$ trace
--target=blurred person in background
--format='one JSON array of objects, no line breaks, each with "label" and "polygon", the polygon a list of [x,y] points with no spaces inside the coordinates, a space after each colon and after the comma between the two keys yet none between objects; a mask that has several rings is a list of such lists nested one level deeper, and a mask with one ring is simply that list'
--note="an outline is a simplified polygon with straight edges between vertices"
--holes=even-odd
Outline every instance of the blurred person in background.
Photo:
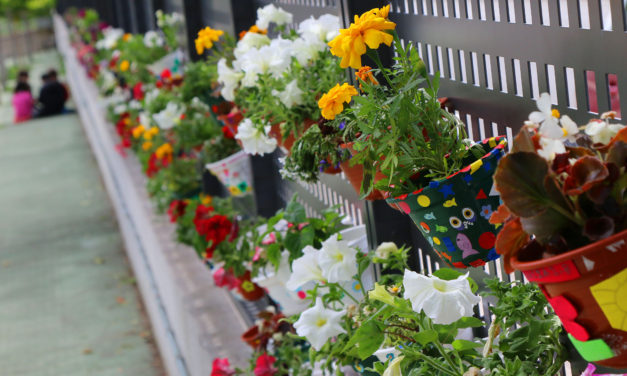
[{"label": "blurred person in background", "polygon": [[21,82],[18,78],[18,82],[16,86],[12,100],[14,111],[14,123],[18,123],[26,121],[32,118],[33,109],[34,101],[32,96],[31,91],[30,85],[26,82]]},{"label": "blurred person in background", "polygon": [[42,79],[44,83],[40,91],[38,102],[38,107],[36,111],[36,116],[39,117],[49,116],[64,113],[65,111],[65,103],[69,96],[69,94],[65,86],[60,83],[57,78],[57,72],[53,69],[52,69],[42,76]]}]

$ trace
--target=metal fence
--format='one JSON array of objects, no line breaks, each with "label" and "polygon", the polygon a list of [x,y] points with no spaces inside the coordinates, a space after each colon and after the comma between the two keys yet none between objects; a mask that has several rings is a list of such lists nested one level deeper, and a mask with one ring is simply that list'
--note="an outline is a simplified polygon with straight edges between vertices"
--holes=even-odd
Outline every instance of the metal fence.
[{"label": "metal fence", "polygon": [[[505,135],[511,140],[531,111],[535,110],[535,99],[543,92],[549,92],[556,108],[580,124],[597,114],[610,110],[616,111],[620,117],[622,108],[627,109],[627,67],[624,63],[627,49],[627,0],[391,0],[390,19],[395,22],[402,43],[414,43],[431,74],[440,74],[440,95],[448,97],[454,111],[467,125],[468,136],[476,141],[496,135]],[[221,28],[233,33],[246,29],[255,21],[257,7],[273,2],[294,14],[294,25],[308,17],[331,13],[339,16],[345,26],[352,20],[351,16],[390,2],[374,0],[156,0],[131,1],[59,0],[60,12],[71,5],[92,7],[98,10],[109,23],[134,32],[154,28],[153,10],[182,11],[186,18],[187,41],[192,45],[197,30],[204,25]],[[416,270],[430,272],[441,267],[438,258],[407,216],[400,214],[382,202],[366,202],[360,199],[342,175],[323,175],[317,184],[284,182],[279,178],[276,152],[272,158],[255,158],[256,173],[273,179],[258,195],[266,199],[265,213],[280,208],[295,191],[311,216],[328,206],[339,205],[340,211],[348,216],[353,224],[366,224],[370,246],[387,240],[415,248],[411,263]],[[507,275],[499,259],[472,271],[470,275],[480,280],[487,276],[496,276],[502,280],[520,280],[520,273]],[[569,364],[563,372],[568,376],[581,367],[581,360],[573,359],[573,371]],[[485,301],[477,312],[482,316],[488,307]]]}]

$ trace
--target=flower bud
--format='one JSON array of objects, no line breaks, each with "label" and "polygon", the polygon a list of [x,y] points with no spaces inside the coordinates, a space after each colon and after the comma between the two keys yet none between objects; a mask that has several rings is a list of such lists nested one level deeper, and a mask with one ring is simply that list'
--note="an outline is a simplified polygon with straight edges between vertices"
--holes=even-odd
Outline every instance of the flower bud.
[{"label": "flower bud", "polygon": [[379,245],[375,251],[375,255],[377,258],[384,259],[384,260],[388,258],[391,253],[394,253],[398,251],[398,248],[395,243],[391,242],[384,242]]}]

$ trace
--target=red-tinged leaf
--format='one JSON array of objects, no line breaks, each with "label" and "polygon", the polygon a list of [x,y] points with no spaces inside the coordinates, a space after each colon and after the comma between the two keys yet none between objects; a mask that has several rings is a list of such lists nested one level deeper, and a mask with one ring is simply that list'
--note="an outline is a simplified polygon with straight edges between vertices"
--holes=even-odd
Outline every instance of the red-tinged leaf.
[{"label": "red-tinged leaf", "polygon": [[512,146],[512,153],[525,151],[526,152],[534,152],[540,148],[539,142],[536,140],[534,140],[534,135],[529,131],[523,128],[515,137]]},{"label": "red-tinged leaf", "polygon": [[508,208],[503,204],[501,204],[497,209],[497,210],[493,212],[489,220],[490,224],[500,224],[505,222],[511,215],[511,214]]},{"label": "red-tinged leaf", "polygon": [[612,138],[608,144],[608,148],[611,148],[615,143],[620,142],[627,143],[627,127],[624,127],[618,131],[616,135]]},{"label": "red-tinged leaf", "polygon": [[556,154],[555,158],[553,161],[551,168],[556,174],[560,174],[564,172],[568,172],[569,171],[571,166],[569,161],[570,155],[569,153],[563,153],[559,154]]},{"label": "red-tinged leaf", "polygon": [[596,218],[589,218],[586,222],[582,233],[592,241],[596,241],[604,239],[614,234],[615,230],[615,224],[613,219],[606,216]]},{"label": "red-tinged leaf", "polygon": [[589,148],[579,146],[575,147],[570,146],[566,146],[566,149],[571,158],[577,158],[577,159],[584,156],[593,156],[595,155],[593,151]]},{"label": "red-tinged leaf", "polygon": [[523,217],[528,217],[536,215],[546,209],[549,200],[544,185],[545,177],[547,176],[549,167],[547,161],[534,152],[517,152],[515,153],[510,153],[501,158],[494,176],[496,188],[499,192],[504,203],[513,214]]},{"label": "red-tinged leaf", "polygon": [[558,212],[552,209],[546,209],[546,210],[532,217],[521,218],[522,229],[527,233],[535,236],[538,241],[544,244],[550,240],[554,235],[559,233],[563,228],[574,225],[568,219]]},{"label": "red-tinged leaf", "polygon": [[526,244],[530,241],[530,236],[523,230],[520,218],[516,218],[510,221],[505,224],[499,233],[496,238],[495,246],[497,253],[503,255],[505,269],[509,274],[513,270],[509,262],[510,257],[515,254]]},{"label": "red-tinged leaf", "polygon": [[569,175],[564,184],[564,192],[569,195],[578,195],[590,190],[593,186],[602,182],[609,176],[609,171],[602,161],[595,157],[586,156],[577,160],[572,167]]},{"label": "red-tinged leaf", "polygon": [[623,167],[627,167],[627,143],[622,141],[618,141],[612,145],[609,149],[606,158],[606,162],[615,164],[619,168]]}]

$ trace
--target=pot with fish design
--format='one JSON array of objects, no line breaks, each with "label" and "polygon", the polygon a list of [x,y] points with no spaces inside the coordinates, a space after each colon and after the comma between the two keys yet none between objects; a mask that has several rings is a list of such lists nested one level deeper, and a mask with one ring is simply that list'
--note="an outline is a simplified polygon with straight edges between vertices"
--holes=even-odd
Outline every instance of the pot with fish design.
[{"label": "pot with fish design", "polygon": [[472,154],[465,168],[441,180],[431,181],[422,188],[410,193],[387,199],[388,204],[410,216],[420,231],[432,246],[434,250],[447,265],[458,268],[478,267],[499,257],[494,248],[496,236],[499,230],[495,225],[489,223],[490,214],[500,205],[500,197],[494,187],[492,177],[499,159],[504,155],[507,142],[504,137],[494,137],[484,140],[479,144],[485,154],[480,158],[473,161]]}]

